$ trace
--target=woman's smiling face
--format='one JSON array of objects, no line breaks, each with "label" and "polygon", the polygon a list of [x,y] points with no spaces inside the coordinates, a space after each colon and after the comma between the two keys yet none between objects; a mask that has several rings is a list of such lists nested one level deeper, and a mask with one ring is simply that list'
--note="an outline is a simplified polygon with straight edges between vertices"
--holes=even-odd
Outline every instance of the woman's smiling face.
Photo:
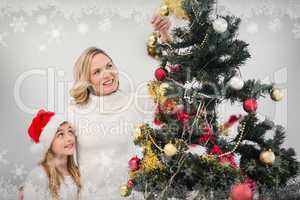
[{"label": "woman's smiling face", "polygon": [[102,96],[110,94],[118,89],[119,79],[118,75],[118,71],[116,67],[110,58],[103,54],[100,53],[95,55],[92,59],[90,69],[90,81],[94,88],[96,93],[96,95],[102,95]]}]

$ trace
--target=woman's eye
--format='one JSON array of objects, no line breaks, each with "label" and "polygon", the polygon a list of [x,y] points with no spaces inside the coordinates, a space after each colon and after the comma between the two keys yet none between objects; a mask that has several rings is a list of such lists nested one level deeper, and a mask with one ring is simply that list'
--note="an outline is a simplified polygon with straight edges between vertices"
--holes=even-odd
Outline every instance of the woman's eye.
[{"label": "woman's eye", "polygon": [[62,137],[63,135],[63,133],[58,133],[58,137]]},{"label": "woman's eye", "polygon": [[114,66],[112,64],[108,64],[107,66],[108,68],[112,68]]}]

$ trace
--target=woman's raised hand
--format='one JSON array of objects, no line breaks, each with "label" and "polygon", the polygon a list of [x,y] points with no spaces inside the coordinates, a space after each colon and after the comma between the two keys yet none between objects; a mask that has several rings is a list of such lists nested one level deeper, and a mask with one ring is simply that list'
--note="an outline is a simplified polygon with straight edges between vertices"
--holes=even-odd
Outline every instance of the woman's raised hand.
[{"label": "woman's raised hand", "polygon": [[161,42],[167,42],[171,40],[169,33],[169,30],[171,26],[171,24],[170,20],[166,17],[161,17],[160,15],[156,14],[156,16],[155,14],[151,20],[151,23],[155,31],[158,31],[160,36]]}]

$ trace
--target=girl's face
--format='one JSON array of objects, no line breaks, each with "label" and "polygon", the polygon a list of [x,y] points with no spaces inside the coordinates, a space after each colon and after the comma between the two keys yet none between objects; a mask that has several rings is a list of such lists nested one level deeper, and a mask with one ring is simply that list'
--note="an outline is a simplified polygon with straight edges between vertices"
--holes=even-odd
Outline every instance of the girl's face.
[{"label": "girl's face", "polygon": [[66,156],[73,155],[75,151],[76,147],[74,130],[73,129],[70,125],[69,123],[63,123],[58,129],[56,133],[55,137],[52,143],[52,152],[57,155],[60,156]]},{"label": "girl's face", "polygon": [[118,83],[119,79],[118,75],[118,71],[116,67],[113,63],[110,58],[103,54],[98,53],[100,54],[95,55],[92,60],[91,62],[90,73],[90,81],[95,89],[96,95],[108,95],[118,89]]}]

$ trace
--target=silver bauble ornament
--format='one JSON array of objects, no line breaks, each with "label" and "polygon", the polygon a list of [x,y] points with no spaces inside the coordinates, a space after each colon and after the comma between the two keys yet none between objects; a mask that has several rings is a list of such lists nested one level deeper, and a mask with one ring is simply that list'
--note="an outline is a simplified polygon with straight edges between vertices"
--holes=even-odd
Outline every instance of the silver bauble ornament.
[{"label": "silver bauble ornament", "polygon": [[229,87],[233,89],[234,90],[240,90],[242,89],[244,85],[244,81],[239,77],[237,76],[235,76],[231,78],[228,83]]},{"label": "silver bauble ornament", "polygon": [[217,19],[213,21],[213,29],[218,33],[223,33],[227,30],[228,26],[228,22],[223,18],[220,17],[218,18]]}]

